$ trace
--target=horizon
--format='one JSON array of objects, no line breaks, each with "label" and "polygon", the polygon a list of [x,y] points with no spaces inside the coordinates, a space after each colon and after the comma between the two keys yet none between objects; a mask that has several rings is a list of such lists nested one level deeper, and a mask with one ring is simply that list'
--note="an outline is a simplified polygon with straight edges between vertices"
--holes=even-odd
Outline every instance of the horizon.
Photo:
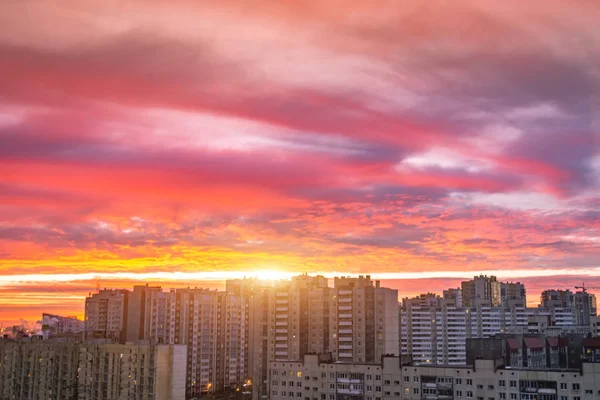
[{"label": "horizon", "polygon": [[600,287],[600,28],[600,6],[593,2],[465,2],[430,5],[417,0],[372,2],[365,0],[285,2],[269,0],[203,2],[180,0],[169,2],[141,1],[42,0],[31,2],[8,1],[0,7],[0,324],[40,318],[42,312],[81,316],[83,298],[100,283],[110,288],[147,280],[178,284],[189,281],[216,285],[231,276],[311,273],[384,276],[402,296],[447,287],[481,273],[523,282],[532,293],[548,288]]},{"label": "horizon", "polygon": [[[37,316],[41,317],[42,313],[56,314],[64,317],[72,316],[84,321],[84,306],[86,297],[101,290],[123,289],[131,291],[134,286],[142,285],[160,286],[163,291],[190,288],[217,290],[225,290],[226,280],[251,279],[256,279],[262,282],[272,282],[290,281],[294,277],[303,275],[314,276],[323,276],[328,280],[328,284],[331,288],[334,278],[343,277],[355,278],[361,276],[369,276],[373,282],[380,281],[382,287],[398,290],[398,301],[401,305],[403,299],[413,298],[422,294],[433,294],[441,297],[444,290],[459,288],[462,281],[486,274],[477,274],[472,277],[460,278],[450,278],[446,277],[438,278],[389,279],[381,278],[382,274],[352,274],[348,275],[340,274],[335,275],[330,273],[323,274],[315,273],[291,273],[284,277],[274,279],[262,278],[255,276],[243,276],[241,272],[238,276],[226,279],[218,279],[187,281],[188,282],[151,280],[145,281],[129,281],[129,286],[122,285],[123,281],[112,281],[108,287],[102,285],[100,281],[96,281],[94,289],[82,294],[80,298],[73,300],[73,305],[62,313],[55,313],[42,305]],[[556,282],[554,286],[546,287],[531,285],[533,282],[527,279],[523,280],[505,280],[497,277],[500,282],[509,283],[523,283],[527,292],[527,307],[539,307],[542,290],[569,290],[574,293],[580,292],[581,287],[574,288],[584,284],[589,294],[595,295],[595,290],[600,290],[600,286],[590,286],[582,282],[573,282],[573,285],[566,285]],[[2,321],[3,314],[0,309],[0,329],[7,329],[13,326],[23,326],[30,329],[35,329],[40,323],[40,319],[32,318],[21,318],[17,320]],[[428,289],[424,290],[404,291],[407,287],[414,287],[414,283],[426,281],[433,285]],[[535,287],[539,292],[532,293],[530,286]],[[453,286],[443,286],[453,281]],[[71,308],[73,313],[67,312]],[[31,315],[36,318],[36,313]]]}]

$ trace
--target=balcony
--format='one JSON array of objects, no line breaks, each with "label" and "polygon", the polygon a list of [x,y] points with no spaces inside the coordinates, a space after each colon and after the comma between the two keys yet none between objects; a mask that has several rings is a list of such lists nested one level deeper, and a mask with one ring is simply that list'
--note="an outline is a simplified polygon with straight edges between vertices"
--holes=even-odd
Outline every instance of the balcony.
[{"label": "balcony", "polygon": [[338,347],[338,348],[340,351],[343,350],[352,350],[353,346],[350,344],[351,345],[345,344],[340,344]]},{"label": "balcony", "polygon": [[339,394],[361,395],[365,394],[363,390],[355,389],[338,389],[337,392]]},{"label": "balcony", "polygon": [[339,332],[341,334],[351,334],[353,333],[352,329],[340,329]]},{"label": "balcony", "polygon": [[352,321],[339,321],[339,326],[352,326]]},{"label": "balcony", "polygon": [[350,319],[352,318],[352,314],[350,313],[343,313],[345,314],[340,314],[339,313],[338,318],[346,318]]}]

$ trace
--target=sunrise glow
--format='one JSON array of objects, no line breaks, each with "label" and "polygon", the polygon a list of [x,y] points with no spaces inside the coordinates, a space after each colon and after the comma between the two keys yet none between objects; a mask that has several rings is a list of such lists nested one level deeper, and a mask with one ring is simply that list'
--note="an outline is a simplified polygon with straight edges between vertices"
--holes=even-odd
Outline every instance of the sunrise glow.
[{"label": "sunrise glow", "polygon": [[198,2],[194,1],[61,1],[3,1],[0,15],[0,323],[35,322],[44,311],[81,316],[84,297],[98,287],[127,288],[149,281],[167,288],[184,286],[223,287],[225,279],[251,277],[269,280],[287,279],[300,273],[355,276],[368,274],[399,290],[400,297],[447,288],[481,272],[527,283],[529,302],[536,303],[541,289],[586,284],[600,286],[600,62],[598,54],[600,9],[596,2],[446,2],[433,6],[421,1],[317,1],[289,2],[263,0]]}]

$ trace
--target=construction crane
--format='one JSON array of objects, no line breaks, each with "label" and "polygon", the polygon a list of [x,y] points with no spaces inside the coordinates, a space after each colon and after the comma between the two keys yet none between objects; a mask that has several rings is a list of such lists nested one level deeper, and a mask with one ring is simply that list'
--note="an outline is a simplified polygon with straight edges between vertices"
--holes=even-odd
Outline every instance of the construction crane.
[{"label": "construction crane", "polygon": [[600,289],[600,287],[593,287],[585,286],[585,284],[583,281],[582,286],[575,286],[575,289],[580,289],[585,293],[587,293],[587,290],[590,289]]}]

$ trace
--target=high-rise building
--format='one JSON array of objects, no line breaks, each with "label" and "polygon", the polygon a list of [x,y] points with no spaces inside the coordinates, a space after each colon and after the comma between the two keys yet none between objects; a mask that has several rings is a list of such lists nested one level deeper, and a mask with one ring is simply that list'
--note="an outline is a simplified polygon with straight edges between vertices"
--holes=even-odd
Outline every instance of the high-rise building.
[{"label": "high-rise building", "polygon": [[129,291],[125,290],[110,290],[104,289],[94,294],[90,294],[85,301],[85,316],[84,320],[85,326],[85,334],[86,338],[109,338],[119,340],[125,340],[126,307]]},{"label": "high-rise building", "polygon": [[399,342],[398,295],[397,290],[380,287],[380,281],[372,282],[369,275],[356,278],[335,278],[330,306],[331,314],[329,321],[330,341],[329,346],[334,359],[341,361],[374,362],[378,360],[385,354],[399,354]]},{"label": "high-rise building", "polygon": [[523,307],[527,307],[526,294],[526,290],[524,284],[517,282],[501,282],[500,286],[501,294],[501,305],[505,306],[516,305]]},{"label": "high-rise building", "polygon": [[569,290],[556,290],[552,289],[543,291],[541,295],[541,302],[540,307],[548,308],[554,313],[571,319],[574,325],[589,325],[591,321],[590,317],[597,316],[596,296],[585,291],[573,293]]},{"label": "high-rise building", "polygon": [[578,325],[589,325],[591,316],[597,316],[597,310],[596,299],[595,295],[591,294],[586,291],[581,291],[574,294],[573,298],[574,302],[575,316],[575,323]]},{"label": "high-rise building", "polygon": [[468,307],[474,307],[478,305],[484,305],[492,307],[497,307],[502,304],[501,289],[501,283],[497,280],[495,276],[487,276],[482,275],[473,277],[473,280],[462,282],[461,286],[462,294],[463,306]]},{"label": "high-rise building", "polygon": [[126,344],[106,343],[86,343],[80,345],[78,372],[78,400],[130,399],[135,400],[185,400],[186,346],[176,345],[157,345],[144,342],[131,342]]},{"label": "high-rise building", "polygon": [[301,275],[289,281],[277,282],[272,288],[264,288],[254,293],[250,303],[250,313],[249,356],[254,378],[253,395],[255,399],[267,396],[267,369],[269,360],[298,360],[308,353],[331,353],[335,360],[342,361],[375,362],[385,354],[399,354],[399,324],[397,291],[381,287],[378,281],[374,282],[367,276],[335,278],[333,287],[329,287],[327,279],[320,276]]},{"label": "high-rise building", "polygon": [[546,290],[541,293],[540,302],[540,306],[546,308],[552,308],[556,307],[567,308],[573,307],[574,303],[573,294],[570,290],[559,290],[549,289],[551,290]]},{"label": "high-rise building", "polygon": [[330,340],[330,312],[331,288],[329,288],[327,279],[321,276],[309,276],[305,274],[293,278],[289,281],[277,281],[270,287],[260,287],[255,289],[249,304],[249,363],[253,378],[253,397],[266,396],[267,368],[269,360],[294,360],[299,359],[308,352],[324,352],[329,350]]},{"label": "high-rise building", "polygon": [[78,374],[79,344],[73,341],[41,340],[40,336],[17,340],[0,339],[0,399],[14,400],[12,399],[70,399],[77,394]]},{"label": "high-rise building", "polygon": [[449,300],[453,302],[453,304],[457,307],[462,307],[463,305],[462,294],[462,290],[459,288],[449,288],[451,289],[444,290],[443,293],[443,297],[445,300]]},{"label": "high-rise building", "polygon": [[147,284],[143,285],[134,286],[134,290],[128,294],[126,312],[125,341],[148,340],[153,343],[164,344],[174,343],[175,327],[175,291],[164,292],[160,286],[150,286]]},{"label": "high-rise building", "polygon": [[57,400],[69,399],[92,400],[120,399],[125,400],[185,400],[185,389],[186,351],[185,346],[155,345],[144,342],[121,344],[111,343],[106,340],[89,340],[83,343],[79,341],[62,339],[41,340],[41,336],[16,340],[0,339],[0,398],[8,400],[25,399],[40,400],[44,399]]}]

